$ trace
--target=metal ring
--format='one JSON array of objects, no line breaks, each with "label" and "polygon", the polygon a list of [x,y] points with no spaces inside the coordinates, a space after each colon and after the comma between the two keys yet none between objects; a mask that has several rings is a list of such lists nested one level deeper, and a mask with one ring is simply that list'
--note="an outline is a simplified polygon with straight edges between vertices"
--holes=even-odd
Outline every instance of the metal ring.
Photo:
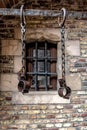
[{"label": "metal ring", "polygon": [[63,96],[64,87],[60,87],[58,90],[58,94],[60,97],[64,97]]},{"label": "metal ring", "polygon": [[71,90],[70,87],[66,86],[67,87],[60,87],[58,91],[59,96],[65,98],[65,99],[69,99],[71,94]]},{"label": "metal ring", "polygon": [[64,98],[67,99],[69,99],[71,94],[71,90],[70,87],[66,86],[66,95],[62,97]]},{"label": "metal ring", "polygon": [[23,92],[25,85],[25,81],[24,80],[20,80],[18,84],[18,88],[19,92]]}]

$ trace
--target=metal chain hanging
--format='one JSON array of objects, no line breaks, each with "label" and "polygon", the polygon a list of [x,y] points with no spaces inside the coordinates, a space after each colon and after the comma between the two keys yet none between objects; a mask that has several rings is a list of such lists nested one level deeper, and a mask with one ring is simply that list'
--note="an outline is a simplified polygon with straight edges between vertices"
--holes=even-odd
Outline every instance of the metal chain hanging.
[{"label": "metal chain hanging", "polygon": [[24,5],[22,5],[20,10],[20,14],[21,24],[20,23],[21,27],[21,35],[22,33],[21,37],[22,49],[22,68],[20,73],[19,71],[19,80],[18,87],[19,91],[21,91],[23,93],[27,93],[29,91],[30,85],[29,81],[26,80],[26,53],[25,40],[26,27],[25,16],[24,18],[24,13],[23,9]]},{"label": "metal chain hanging", "polygon": [[58,92],[59,96],[63,97],[64,98],[69,99],[69,98],[71,94],[71,90],[66,84],[65,71],[65,25],[64,25],[66,18],[66,12],[65,8],[61,8],[63,9],[61,10],[63,14],[63,21],[64,22],[60,23],[61,31],[61,47],[62,57],[61,55],[62,61],[62,79],[59,79],[60,88],[59,88]]},{"label": "metal chain hanging", "polygon": [[61,28],[61,45],[62,57],[62,77],[65,81],[65,39],[64,35],[65,33],[65,29],[63,25]]},{"label": "metal chain hanging", "polygon": [[22,49],[22,75],[25,79],[26,66],[25,54],[26,56],[25,52],[26,54],[25,43],[25,36],[26,28],[26,24],[23,10],[24,5],[22,5],[21,8],[20,12],[21,10],[20,20],[21,18],[21,25],[20,23],[21,27],[21,35],[22,33],[21,37]]}]

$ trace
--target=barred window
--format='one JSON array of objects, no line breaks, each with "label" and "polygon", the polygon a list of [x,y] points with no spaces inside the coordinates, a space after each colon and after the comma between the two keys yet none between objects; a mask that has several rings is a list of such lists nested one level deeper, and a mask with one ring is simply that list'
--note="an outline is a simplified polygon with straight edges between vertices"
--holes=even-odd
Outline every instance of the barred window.
[{"label": "barred window", "polygon": [[46,42],[34,42],[27,44],[26,45],[26,70],[27,70],[26,74],[27,80],[29,80],[31,85],[31,89],[29,90],[41,91],[56,90],[57,88],[57,73],[56,69],[57,57],[57,44],[50,43],[45,41]]}]

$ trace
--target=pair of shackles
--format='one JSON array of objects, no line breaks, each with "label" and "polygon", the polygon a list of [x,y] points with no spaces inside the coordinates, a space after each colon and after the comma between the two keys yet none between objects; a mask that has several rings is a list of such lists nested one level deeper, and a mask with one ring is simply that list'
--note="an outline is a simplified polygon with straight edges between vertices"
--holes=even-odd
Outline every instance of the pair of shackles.
[{"label": "pair of shackles", "polygon": [[[63,76],[62,79],[57,80],[59,81],[60,89],[59,87],[58,92],[59,96],[64,98],[69,99],[71,94],[71,89],[66,85],[65,78],[63,80]],[[18,86],[19,91],[24,92],[22,93],[26,92],[29,92],[30,86],[29,81],[26,81],[24,77],[25,75],[25,69],[24,71],[25,66],[22,66],[23,71],[22,72],[22,76],[20,76],[20,78]],[[24,5],[22,5],[20,11],[21,26],[22,30],[21,28],[22,34],[23,36],[23,32],[24,34],[26,30],[24,31],[24,29],[26,24],[25,20],[24,11],[23,12]],[[59,27],[63,28],[62,27],[64,26],[66,18],[66,9],[64,8],[62,8],[61,11],[62,12],[58,15],[62,14],[63,17],[61,22],[60,23],[58,18]],[[23,38],[22,41],[23,43],[24,41],[23,40],[25,40],[25,34]]]}]

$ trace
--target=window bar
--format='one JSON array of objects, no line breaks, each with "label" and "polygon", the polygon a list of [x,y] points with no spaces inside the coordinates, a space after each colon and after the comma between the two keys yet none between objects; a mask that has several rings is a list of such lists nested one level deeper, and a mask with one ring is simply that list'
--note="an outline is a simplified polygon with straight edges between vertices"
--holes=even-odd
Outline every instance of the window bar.
[{"label": "window bar", "polygon": [[48,89],[48,79],[47,72],[48,68],[47,59],[47,42],[45,42],[45,74],[46,72],[45,77],[46,81],[45,88],[46,92]]},{"label": "window bar", "polygon": [[36,53],[35,56],[35,68],[36,66],[35,71],[36,72],[35,79],[35,91],[39,90],[38,89],[38,73],[37,75],[38,69],[38,43],[36,41],[35,46]]},{"label": "window bar", "polygon": [[57,73],[53,73],[47,72],[48,73],[44,72],[27,72],[27,75],[37,75],[35,74],[40,75],[44,75],[44,77],[47,73],[48,76],[53,75],[55,75],[56,77]]}]

